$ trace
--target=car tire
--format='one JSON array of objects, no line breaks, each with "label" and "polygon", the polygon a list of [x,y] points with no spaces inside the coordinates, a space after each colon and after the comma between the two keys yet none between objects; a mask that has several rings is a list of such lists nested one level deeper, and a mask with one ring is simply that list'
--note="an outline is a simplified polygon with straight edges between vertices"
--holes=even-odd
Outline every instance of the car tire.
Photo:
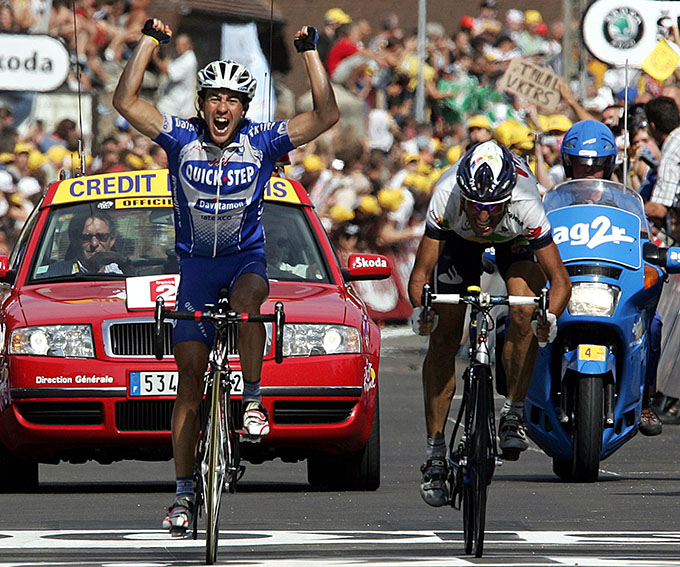
[{"label": "car tire", "polygon": [[37,492],[39,485],[39,464],[36,460],[13,453],[0,444],[0,493],[28,493]]},{"label": "car tire", "polygon": [[380,436],[380,426],[378,398],[376,396],[376,403],[371,431],[368,441],[362,449],[353,453],[337,455],[323,454],[311,456],[307,459],[308,482],[313,486],[324,486],[336,490],[347,490],[374,491],[379,488],[381,479]]}]

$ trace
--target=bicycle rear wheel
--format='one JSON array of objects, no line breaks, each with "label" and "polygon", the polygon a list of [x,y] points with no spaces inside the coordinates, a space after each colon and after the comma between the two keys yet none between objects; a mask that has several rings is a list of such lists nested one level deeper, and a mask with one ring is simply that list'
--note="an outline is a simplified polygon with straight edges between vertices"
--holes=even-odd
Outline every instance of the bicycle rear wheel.
[{"label": "bicycle rear wheel", "polygon": [[481,366],[471,370],[470,396],[468,402],[466,420],[467,425],[466,448],[466,463],[464,467],[463,508],[465,546],[466,554],[474,553],[476,557],[482,557],[484,542],[487,494],[489,485],[495,464],[495,458],[491,433],[491,417],[493,409],[493,397],[491,375],[488,368]]},{"label": "bicycle rear wheel", "polygon": [[204,493],[206,524],[206,564],[212,564],[216,562],[219,534],[219,516],[222,492],[224,487],[226,470],[228,460],[225,450],[226,423],[225,418],[225,394],[221,384],[221,374],[216,370],[212,375],[212,383],[209,402],[210,406],[207,428],[208,440],[207,438],[205,457],[202,464],[202,473],[204,485]]}]

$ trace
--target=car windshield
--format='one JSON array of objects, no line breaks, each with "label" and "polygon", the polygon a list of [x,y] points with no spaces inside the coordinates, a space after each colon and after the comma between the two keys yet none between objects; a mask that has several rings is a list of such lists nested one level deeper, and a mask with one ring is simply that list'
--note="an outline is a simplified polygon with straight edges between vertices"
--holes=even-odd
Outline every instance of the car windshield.
[{"label": "car windshield", "polygon": [[[178,262],[174,247],[174,233],[173,212],[168,206],[125,208],[116,206],[111,200],[51,207],[31,269],[30,280],[70,281],[88,279],[122,279],[126,277],[178,273]],[[270,279],[281,281],[309,281],[329,283],[328,269],[313,231],[303,210],[299,207],[267,202],[264,208],[263,220],[267,239],[265,248]]]}]

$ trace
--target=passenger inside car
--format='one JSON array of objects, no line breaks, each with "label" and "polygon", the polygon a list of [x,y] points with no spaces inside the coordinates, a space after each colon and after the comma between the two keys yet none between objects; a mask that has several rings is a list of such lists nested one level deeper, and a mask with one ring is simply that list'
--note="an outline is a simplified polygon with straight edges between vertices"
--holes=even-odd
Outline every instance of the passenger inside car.
[{"label": "passenger inside car", "polygon": [[269,276],[274,279],[282,279],[280,273],[277,277],[277,273],[280,271],[297,276],[302,279],[314,279],[320,273],[317,265],[310,265],[297,257],[296,251],[301,249],[295,234],[287,230],[283,223],[269,223],[265,225],[266,244],[265,249],[267,260]]}]

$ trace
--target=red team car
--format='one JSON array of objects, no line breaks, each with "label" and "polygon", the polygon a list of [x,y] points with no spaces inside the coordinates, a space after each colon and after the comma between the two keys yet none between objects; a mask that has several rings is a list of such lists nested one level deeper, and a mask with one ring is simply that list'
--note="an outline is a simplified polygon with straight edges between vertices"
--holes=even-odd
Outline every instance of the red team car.
[{"label": "red team car", "polygon": [[[0,362],[0,487],[13,491],[38,489],[40,463],[97,461],[104,464],[123,459],[162,460],[171,458],[169,423],[178,378],[168,339],[163,361],[153,358],[153,305],[158,294],[172,303],[178,279],[171,197],[166,169],[77,177],[52,184],[29,218],[9,258],[0,257]],[[271,432],[258,444],[242,444],[243,457],[254,464],[277,458],[292,462],[307,459],[309,483],[343,489],[376,490],[380,481],[380,447],[378,393],[380,331],[348,281],[389,277],[390,267],[384,256],[352,255],[343,270],[301,184],[274,176],[267,189],[263,216],[271,295],[262,312],[273,312],[274,300],[285,302],[284,364],[274,364],[269,326],[262,378],[263,402],[270,414]]]}]

